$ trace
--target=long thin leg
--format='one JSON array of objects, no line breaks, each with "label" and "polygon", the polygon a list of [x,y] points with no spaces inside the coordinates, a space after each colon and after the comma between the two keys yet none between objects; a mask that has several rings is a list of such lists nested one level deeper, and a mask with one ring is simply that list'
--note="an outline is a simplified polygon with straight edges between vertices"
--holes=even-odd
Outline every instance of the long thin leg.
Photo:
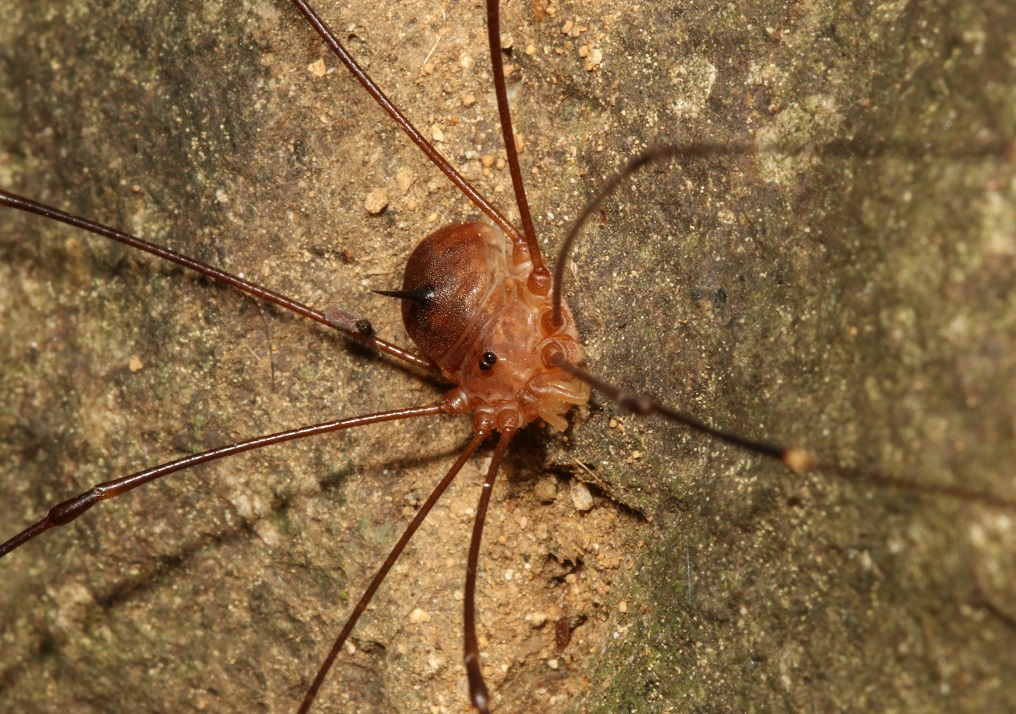
[{"label": "long thin leg", "polygon": [[557,353],[553,360],[553,364],[562,370],[588,384],[625,408],[639,415],[656,414],[722,441],[766,456],[781,461],[794,471],[803,472],[811,470],[815,465],[811,456],[805,450],[784,447],[765,442],[751,440],[710,426],[690,415],[680,412],[648,397],[628,393],[616,386],[569,362],[562,353]]},{"label": "long thin leg", "polygon": [[469,444],[456,461],[419,510],[370,583],[346,621],[308,690],[298,711],[303,714],[309,711],[329,671],[347,639],[383,581],[433,507],[469,458],[490,433],[489,427],[478,430]]},{"label": "long thin leg", "polygon": [[324,313],[285,296],[189,257],[180,254],[131,235],[4,190],[0,188],[0,206],[6,206],[58,221],[143,251],[228,284],[246,293],[267,301],[338,330],[351,339],[371,346],[415,366],[434,371],[434,365],[427,359],[393,344],[375,337],[367,321],[356,319],[344,311],[332,309]]},{"label": "long thin leg", "polygon": [[0,559],[4,556],[53,527],[65,525],[81,515],[99,502],[113,498],[159,478],[204,463],[247,451],[288,441],[375,423],[425,416],[434,416],[448,413],[443,404],[438,404],[354,417],[303,427],[256,438],[185,457],[126,476],[96,485],[87,491],[53,506],[45,517],[0,545]]},{"label": "long thin leg", "polygon": [[920,482],[914,479],[877,473],[819,461],[805,449],[779,446],[770,443],[755,441],[712,427],[689,415],[678,411],[651,398],[628,393],[568,361],[559,352],[553,360],[555,366],[585,382],[623,407],[639,415],[656,414],[722,441],[782,462],[790,469],[798,473],[818,472],[846,480],[873,483],[885,487],[916,493],[940,495],[999,508],[1016,509],[1016,499],[989,493],[974,491],[958,486]]},{"label": "long thin leg", "polygon": [[409,137],[413,142],[449,179],[456,186],[502,230],[514,240],[523,240],[517,228],[463,177],[451,165],[423,136],[366,73],[340,43],[335,34],[309,4],[303,0],[291,0],[308,22],[353,76],[367,91],[371,96]]},{"label": "long thin leg", "polygon": [[620,186],[636,172],[656,162],[675,157],[694,158],[747,154],[754,148],[749,144],[721,144],[704,142],[695,144],[679,145],[667,145],[651,148],[628,163],[621,172],[612,177],[586,205],[571,226],[559,250],[554,270],[552,295],[553,309],[552,323],[557,326],[563,325],[562,305],[563,301],[563,283],[570,250],[581,229],[596,209]]},{"label": "long thin leg", "polygon": [[[663,145],[651,148],[633,159],[617,174],[604,184],[594,198],[587,203],[571,226],[558,252],[554,270],[552,297],[554,326],[562,325],[563,282],[571,249],[579,233],[594,211],[620,186],[636,172],[654,163],[671,158],[702,158],[743,155],[748,156],[759,153],[795,155],[800,152],[801,147],[790,144],[771,143],[763,144],[737,142],[721,143],[705,141],[678,145]],[[861,144],[849,139],[831,141],[819,146],[809,146],[808,151],[824,157],[837,157],[874,158],[892,151],[893,155],[925,159],[934,148],[923,142],[911,142],[895,140]],[[987,156],[996,156],[1005,152],[1009,145],[1001,141],[985,141],[961,147],[962,151],[937,149],[934,155],[948,157],[952,160],[981,160]]]},{"label": "long thin leg", "polygon": [[494,84],[500,123],[514,191],[524,232],[524,242],[527,246],[533,266],[528,282],[529,289],[537,295],[546,295],[550,287],[550,275],[540,249],[527,199],[513,131],[501,52],[500,17],[499,0],[487,0],[486,5],[488,40]]},{"label": "long thin leg", "polygon": [[482,714],[489,713],[489,695],[482,676],[476,630],[475,598],[477,571],[483,529],[494,482],[499,468],[515,429],[505,429],[501,434],[483,485],[476,512],[467,563],[464,604],[464,660],[466,668],[471,701],[476,709]]}]

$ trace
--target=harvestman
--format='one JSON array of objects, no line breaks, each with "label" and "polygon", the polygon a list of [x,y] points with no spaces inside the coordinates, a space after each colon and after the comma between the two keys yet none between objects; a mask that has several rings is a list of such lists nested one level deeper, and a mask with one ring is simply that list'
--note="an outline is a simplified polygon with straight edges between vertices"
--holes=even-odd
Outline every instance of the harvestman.
[{"label": "harvestman", "polygon": [[[474,703],[483,711],[486,707],[486,696],[476,662],[475,634],[472,630],[471,617],[473,613],[472,600],[472,588],[476,581],[470,577],[467,581],[467,666],[470,671],[470,680]],[[766,454],[787,460],[800,469],[808,468],[810,459],[803,452],[793,451],[786,453],[781,450],[750,442],[735,436],[716,432],[701,424],[691,422],[698,428],[737,444],[751,448]],[[556,367],[589,382],[612,397],[623,399],[616,389],[577,370],[560,356],[568,351],[562,348],[556,351],[552,349],[546,356],[546,368]],[[369,326],[359,321],[348,318],[346,312],[325,312],[323,320],[348,333],[355,339],[374,341]],[[433,289],[427,279],[422,286],[410,284],[403,288],[409,293],[403,292],[399,296],[406,300],[406,305],[425,304],[433,299]],[[506,362],[504,353],[500,356],[488,350],[482,350],[472,362],[480,372],[481,377],[497,368],[497,364]],[[514,429],[511,421],[505,421],[497,430],[502,433],[502,438],[488,477],[488,482],[492,482],[501,456]],[[487,487],[484,491],[485,498],[478,509],[477,528],[473,540],[470,559],[470,573],[475,574],[475,562],[479,547],[479,529],[482,525],[482,514],[486,507],[486,499],[491,491]],[[641,400],[621,401],[626,406],[645,413],[654,409],[651,403]],[[709,154],[716,150],[708,147],[697,147],[672,152],[689,156],[697,154]],[[941,489],[938,491],[962,498],[971,498],[976,495],[960,489]],[[489,422],[480,419],[477,430],[481,436],[486,436],[490,428]],[[688,424],[689,419],[663,410],[664,414]],[[467,449],[459,463],[466,458],[477,444],[478,439]],[[933,492],[936,490],[921,485],[913,484],[917,490]],[[893,485],[909,487],[908,481],[892,480]],[[581,392],[574,392],[572,402],[581,402]],[[355,616],[349,622],[344,636],[355,623]],[[492,56],[499,61],[500,56],[495,47]],[[428,509],[423,508],[417,519],[422,519]],[[341,644],[342,636],[332,652],[337,652]],[[490,36],[496,40],[498,33],[493,29]],[[434,414],[437,410],[431,409],[420,413]],[[503,94],[503,80],[498,87]],[[997,504],[1001,499],[987,499]],[[514,152],[509,149],[509,156],[514,158]],[[558,261],[558,267],[563,266],[563,261]],[[327,666],[322,669],[322,677],[326,670]],[[540,308],[547,312],[549,307]],[[456,466],[450,475],[455,474]],[[360,422],[351,422],[354,426]],[[79,511],[75,511],[73,515],[78,515]],[[589,210],[596,205],[591,204]]]}]

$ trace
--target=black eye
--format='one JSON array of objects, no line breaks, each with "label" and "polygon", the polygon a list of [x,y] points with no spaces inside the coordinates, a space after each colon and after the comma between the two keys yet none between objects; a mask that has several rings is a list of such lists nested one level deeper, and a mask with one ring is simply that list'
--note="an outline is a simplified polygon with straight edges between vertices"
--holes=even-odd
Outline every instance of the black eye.
[{"label": "black eye", "polygon": [[488,351],[483,354],[479,364],[480,370],[490,370],[497,360],[497,356],[493,353]]}]

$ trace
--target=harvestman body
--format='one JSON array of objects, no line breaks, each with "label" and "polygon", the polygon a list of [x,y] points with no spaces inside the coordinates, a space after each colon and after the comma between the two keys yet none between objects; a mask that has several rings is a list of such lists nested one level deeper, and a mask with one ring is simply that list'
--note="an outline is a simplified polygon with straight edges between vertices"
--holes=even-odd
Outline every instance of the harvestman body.
[{"label": "harvestman body", "polygon": [[[53,507],[47,516],[2,545],[0,555],[5,555],[47,530],[71,522],[93,506],[163,476],[205,462],[271,444],[381,421],[439,414],[473,414],[475,437],[417,514],[349,618],[305,698],[301,711],[309,710],[335,658],[378,587],[413,534],[466,460],[495,431],[500,437],[480,496],[469,554],[465,592],[465,660],[472,704],[481,712],[489,712],[490,700],[481,672],[475,620],[475,588],[481,535],[494,480],[513,434],[537,418],[564,429],[564,414],[574,405],[588,401],[590,384],[642,414],[656,412],[719,438],[786,461],[796,469],[809,469],[812,461],[803,451],[780,449],[721,432],[649,400],[629,396],[575,366],[581,359],[577,333],[561,300],[562,258],[554,284],[539,250],[525,198],[510,119],[501,63],[497,2],[488,2],[488,31],[502,128],[525,234],[519,232],[469,186],[394,108],[346,53],[332,33],[305,2],[293,0],[308,20],[365,87],[428,156],[510,236],[481,222],[442,228],[423,241],[409,259],[402,291],[382,293],[403,300],[403,318],[410,336],[425,355],[422,359],[375,337],[369,324],[338,308],[318,311],[219,270],[141,240],[8,193],[0,193],[3,205],[43,215],[144,250],[209,276],[339,330],[354,340],[365,342],[415,366],[435,369],[455,387],[439,404],[343,420],[263,437],[188,457],[98,486]],[[587,216],[620,183],[620,176],[590,205],[565,242],[564,255]],[[667,150],[644,156],[628,168],[626,174],[677,150]]]},{"label": "harvestman body", "polygon": [[[469,570],[474,579],[482,516],[499,461],[513,432],[538,417],[558,426],[568,406],[586,401],[589,383],[612,396],[625,399],[617,390],[574,368],[581,356],[568,317],[554,316],[548,281],[520,240],[512,243],[488,227],[471,226],[440,231],[419,247],[410,262],[403,290],[392,294],[403,299],[404,316],[411,336],[431,362],[437,364],[446,378],[459,385],[440,405],[417,414],[474,412],[477,437],[448,476],[454,475],[461,463],[492,430],[500,432],[502,438],[485,485],[471,551]],[[467,255],[460,261],[486,267],[464,271],[467,276],[501,274],[509,283],[484,282],[443,284],[434,272],[447,270],[447,261],[439,261],[435,269],[426,255],[439,240],[455,244],[450,250]],[[487,696],[477,667],[471,583],[476,581],[470,577],[467,581],[467,659],[473,703],[482,711],[487,709]],[[24,541],[48,527],[76,517],[100,498],[96,493],[59,506],[37,531],[29,531]],[[804,452],[773,449],[718,432],[692,421],[692,425],[722,438],[785,459],[800,470],[810,465]],[[353,338],[377,344],[368,327],[339,312],[323,312],[316,318],[349,334]],[[517,317],[507,320],[483,317],[482,306],[517,298]],[[643,400],[628,399],[622,403],[643,413],[657,409],[688,424],[689,420]],[[517,358],[513,351],[520,341],[517,333],[530,342]],[[333,658],[355,621],[354,615],[333,650]],[[452,329],[434,330],[435,323],[452,323]],[[460,305],[476,299],[476,307],[461,311]],[[436,309],[446,299],[450,300],[450,312]],[[496,388],[476,387],[500,379]],[[347,420],[343,425],[356,426],[363,420]],[[496,305],[498,318],[503,315],[504,305]],[[308,706],[321,678],[306,699]],[[427,506],[418,514],[419,521],[427,513]],[[17,199],[7,198],[8,205],[17,205]],[[23,541],[14,539],[13,548]]]}]

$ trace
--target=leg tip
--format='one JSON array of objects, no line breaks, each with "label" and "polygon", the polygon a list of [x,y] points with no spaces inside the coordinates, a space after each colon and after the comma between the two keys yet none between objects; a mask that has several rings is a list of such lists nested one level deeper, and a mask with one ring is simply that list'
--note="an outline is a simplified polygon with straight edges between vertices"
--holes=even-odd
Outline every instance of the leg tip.
[{"label": "leg tip", "polygon": [[796,473],[805,473],[813,469],[815,465],[815,460],[811,454],[805,450],[797,448],[791,448],[783,452],[782,460],[786,466]]}]

